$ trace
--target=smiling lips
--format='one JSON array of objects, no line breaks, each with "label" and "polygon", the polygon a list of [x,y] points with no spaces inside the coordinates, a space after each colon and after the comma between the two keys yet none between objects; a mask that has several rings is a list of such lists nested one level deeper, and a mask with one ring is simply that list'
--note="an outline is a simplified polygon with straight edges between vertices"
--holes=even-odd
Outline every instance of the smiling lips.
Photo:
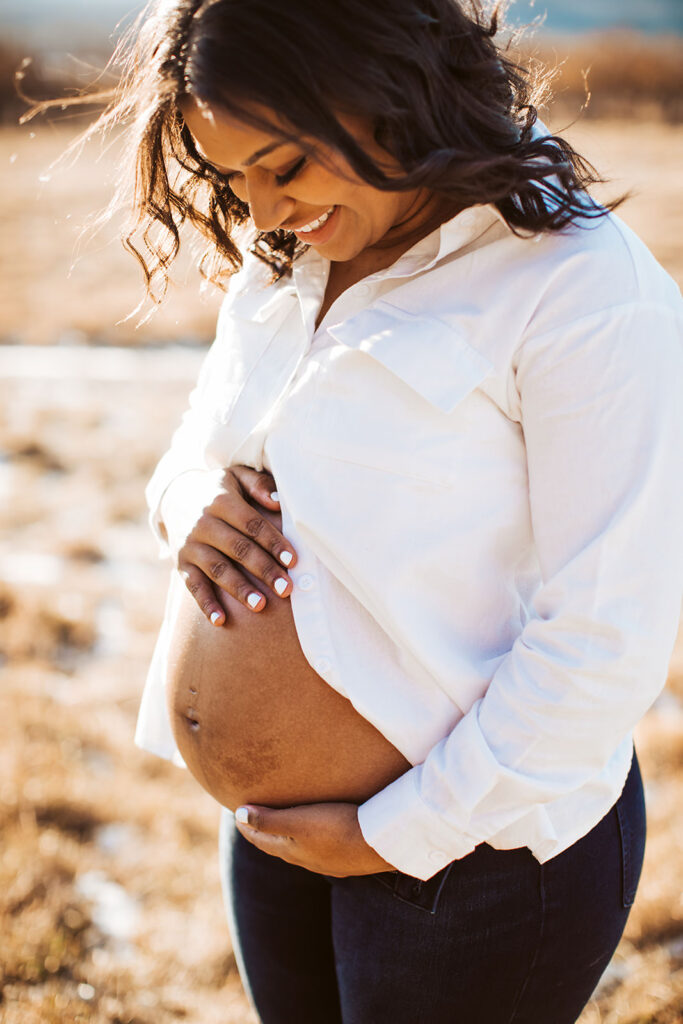
[{"label": "smiling lips", "polygon": [[321,216],[315,220],[308,223],[300,227],[290,228],[298,234],[312,233],[322,227],[327,221],[334,211],[336,207],[332,206]]}]

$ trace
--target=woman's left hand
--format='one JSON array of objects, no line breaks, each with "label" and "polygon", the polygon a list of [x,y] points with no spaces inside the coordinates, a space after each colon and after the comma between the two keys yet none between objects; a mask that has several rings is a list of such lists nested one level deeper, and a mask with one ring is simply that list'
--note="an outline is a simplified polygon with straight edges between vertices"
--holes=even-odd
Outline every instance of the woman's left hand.
[{"label": "woman's left hand", "polygon": [[[335,802],[295,806],[283,809],[276,809],[250,804],[237,809],[235,813],[236,826],[243,837],[262,851],[313,872],[338,877],[369,874],[395,869],[364,841],[357,817],[357,804]],[[248,824],[240,820],[248,815]]]}]

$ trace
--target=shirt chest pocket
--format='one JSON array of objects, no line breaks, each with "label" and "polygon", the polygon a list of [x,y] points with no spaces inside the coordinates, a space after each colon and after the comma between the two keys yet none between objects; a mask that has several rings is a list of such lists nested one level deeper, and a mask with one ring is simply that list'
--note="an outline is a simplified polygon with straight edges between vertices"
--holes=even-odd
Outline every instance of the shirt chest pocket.
[{"label": "shirt chest pocket", "polygon": [[449,486],[466,459],[476,457],[471,444],[474,434],[481,434],[480,416],[489,399],[475,389],[493,369],[492,363],[466,341],[457,328],[434,318],[417,316],[382,302],[343,323],[328,328],[336,343],[320,353],[302,443],[307,450],[323,457],[370,466],[381,472],[395,473]]}]

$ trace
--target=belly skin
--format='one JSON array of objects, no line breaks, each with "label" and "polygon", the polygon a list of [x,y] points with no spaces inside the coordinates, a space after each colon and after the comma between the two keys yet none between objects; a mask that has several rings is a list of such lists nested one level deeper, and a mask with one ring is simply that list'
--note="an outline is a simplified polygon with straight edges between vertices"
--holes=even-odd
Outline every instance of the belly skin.
[{"label": "belly skin", "polygon": [[[356,711],[349,701],[330,687],[309,665],[299,645],[289,599],[279,598],[259,584],[268,602],[261,613],[252,613],[229,595],[223,596],[228,620],[221,629],[210,625],[187,591],[183,597],[170,652],[167,688],[169,711],[177,745],[193,776],[218,802],[231,809],[248,802],[277,807],[324,801],[362,802],[406,771],[411,765],[382,734]],[[279,516],[268,515],[279,527]],[[259,581],[247,574],[254,585]]]}]

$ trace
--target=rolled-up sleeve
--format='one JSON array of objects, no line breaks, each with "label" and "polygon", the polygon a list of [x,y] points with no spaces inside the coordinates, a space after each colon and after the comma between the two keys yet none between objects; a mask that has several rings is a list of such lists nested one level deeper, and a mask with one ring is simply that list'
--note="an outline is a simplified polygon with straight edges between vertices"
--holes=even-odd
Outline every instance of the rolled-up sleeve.
[{"label": "rolled-up sleeve", "polygon": [[487,690],[425,759],[358,809],[363,836],[391,865],[424,879],[522,819],[531,810],[577,790],[603,770],[663,687],[680,615],[683,572],[683,326],[677,309],[654,303],[633,303],[597,313],[542,335],[526,337],[516,353],[515,365],[527,459],[530,512],[542,579],[524,627],[494,673]]}]

